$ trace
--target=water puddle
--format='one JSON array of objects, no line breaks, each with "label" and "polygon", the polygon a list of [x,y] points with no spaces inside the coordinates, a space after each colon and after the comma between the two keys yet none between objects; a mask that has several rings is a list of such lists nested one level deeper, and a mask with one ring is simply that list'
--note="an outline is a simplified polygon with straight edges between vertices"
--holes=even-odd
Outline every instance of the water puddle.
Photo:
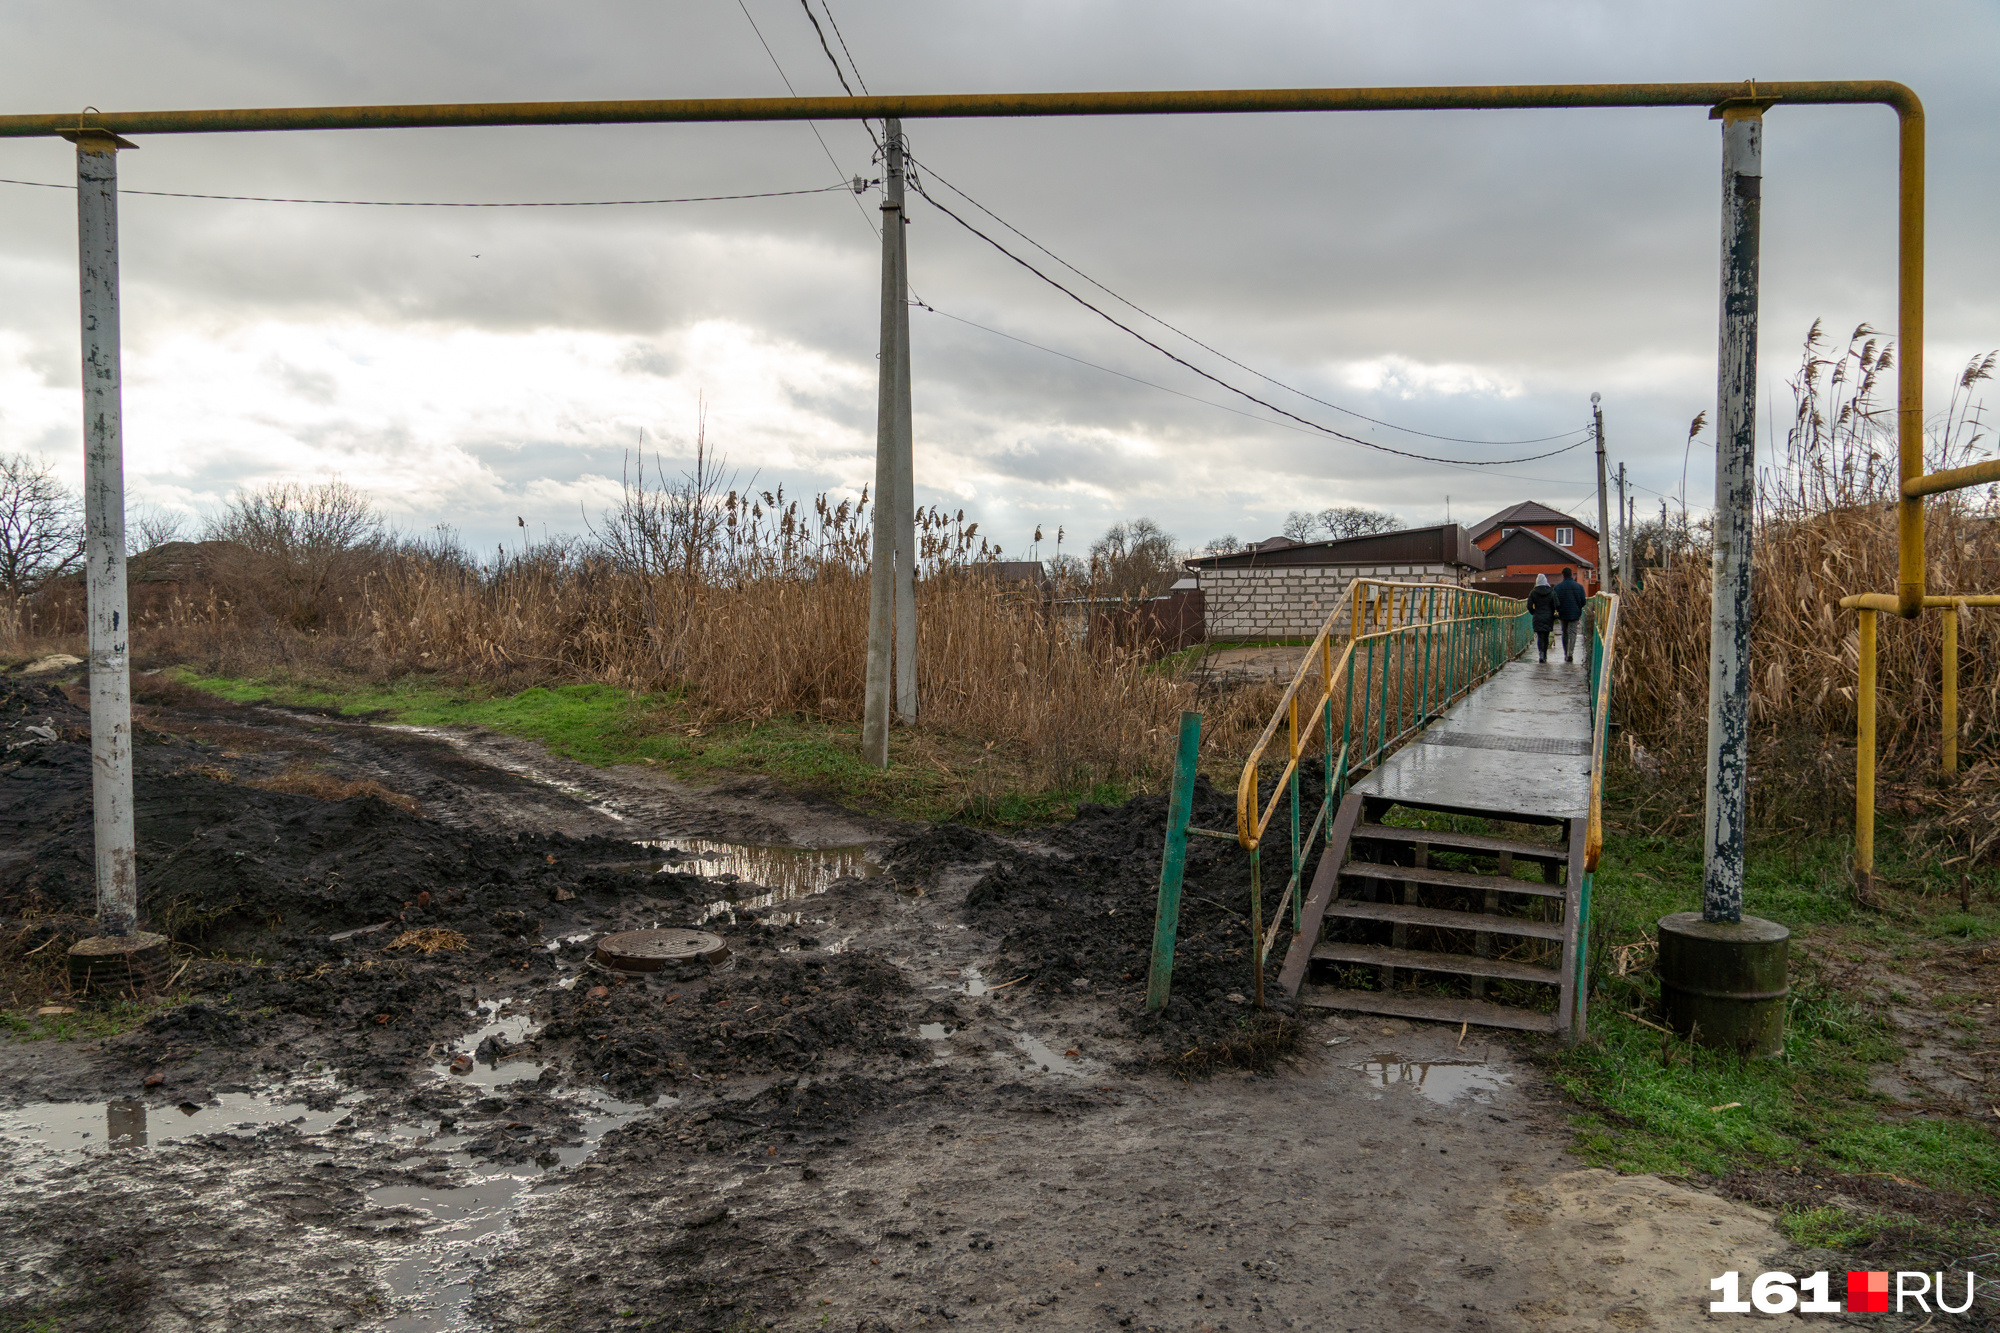
[{"label": "water puddle", "polygon": [[922,1039],[930,1041],[944,1041],[953,1035],[956,1029],[948,1024],[940,1023],[921,1023],[918,1028],[919,1035]]},{"label": "water puddle", "polygon": [[866,878],[881,874],[881,866],[869,858],[866,845],[812,849],[725,843],[693,838],[640,840],[638,845],[659,851],[663,856],[652,869],[726,880],[725,897],[706,904],[696,924],[721,916],[734,922],[738,913],[750,913],[823,893],[843,878]]},{"label": "water puddle", "polygon": [[250,1134],[274,1125],[289,1124],[303,1135],[322,1134],[349,1115],[349,1101],[316,1112],[305,1101],[275,1101],[257,1094],[225,1093],[204,1104],[149,1104],[133,1098],[100,1102],[40,1103],[0,1113],[0,1142],[12,1147],[10,1171],[32,1164],[50,1165],[71,1163],[92,1152],[142,1149],[216,1133]]},{"label": "water puddle", "polygon": [[[478,1028],[455,1041],[432,1071],[439,1075],[450,1075],[454,1081],[489,1088],[540,1077],[544,1064],[527,1055],[513,1055],[506,1052],[530,1038],[531,1017],[525,1009],[514,1013],[512,999],[481,1002],[469,1015],[487,1020]],[[460,1054],[471,1056],[471,1068],[462,1071],[451,1063]],[[483,1055],[481,1049],[490,1039],[496,1044]]]},{"label": "water puddle", "polygon": [[[471,1328],[471,1284],[481,1270],[503,1254],[512,1241],[515,1216],[536,1190],[551,1182],[551,1172],[583,1162],[607,1132],[650,1108],[586,1093],[583,1127],[570,1140],[530,1162],[517,1165],[474,1164],[464,1153],[449,1153],[447,1163],[462,1170],[453,1178],[464,1183],[381,1186],[368,1192],[375,1207],[407,1209],[429,1218],[416,1237],[400,1241],[383,1277],[395,1299],[396,1312],[378,1327],[400,1333],[434,1333],[438,1330]],[[674,1105],[677,1099],[666,1098],[659,1105]]]},{"label": "water puddle", "polygon": [[1011,1033],[1014,1046],[1026,1056],[1030,1064],[1039,1068],[1041,1072],[1077,1077],[1085,1077],[1093,1072],[1095,1065],[1077,1056],[1058,1051],[1038,1038],[1023,1032]]},{"label": "water puddle", "polygon": [[1346,1066],[1350,1070],[1363,1075],[1374,1097],[1384,1094],[1373,1090],[1406,1087],[1441,1106],[1462,1098],[1488,1102],[1495,1091],[1510,1084],[1512,1078],[1482,1061],[1462,1060],[1412,1062],[1394,1054],[1374,1054],[1364,1061]]}]

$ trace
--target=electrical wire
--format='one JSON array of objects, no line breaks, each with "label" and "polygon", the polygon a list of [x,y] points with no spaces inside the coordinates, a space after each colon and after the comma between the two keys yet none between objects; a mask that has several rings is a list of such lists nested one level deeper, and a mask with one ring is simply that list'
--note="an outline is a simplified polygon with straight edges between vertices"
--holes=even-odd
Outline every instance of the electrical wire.
[{"label": "electrical wire", "polygon": [[843,52],[847,57],[849,66],[864,95],[868,94],[868,88],[848,47],[843,34],[832,11],[828,0],[821,0],[821,7],[825,10],[829,24],[833,27]]},{"label": "electrical wire", "polygon": [[[790,190],[724,195],[668,198],[572,201],[518,201],[496,202],[363,200],[252,196],[129,189],[120,189],[119,194],[203,200],[370,207],[447,208],[553,208],[639,206],[757,199],[821,194],[852,189],[848,182],[835,185]],[[0,178],[0,184],[74,191],[76,186]]]},{"label": "electrical wire", "polygon": [[853,97],[854,93],[839,62],[827,41],[817,17],[811,8],[809,0],[801,0],[801,4],[829,61],[834,67],[838,80],[847,96]]},{"label": "electrical wire", "polygon": [[1496,441],[1438,435],[1398,425],[1314,396],[1234,358],[1148,311],[1078,268],[979,202],[926,164],[917,163],[927,176],[934,178],[986,215],[1068,270],[1142,316],[1229,363],[1299,397],[1349,416],[1402,433],[1445,442],[1512,447],[1566,439],[1573,431],[1528,439]]},{"label": "electrical wire", "polygon": [[[913,300],[913,304],[928,312],[1019,344],[1140,385],[1286,431],[1317,437],[1320,432],[1283,421],[1278,421],[1129,374],[950,313],[920,300]],[[1477,466],[1447,462],[1442,465],[1479,475],[1556,486],[1567,486],[1574,478],[1550,478],[1490,470]]]},{"label": "electrical wire", "polygon": [[[737,0],[740,9],[790,94],[796,98],[797,93],[777,58],[759,29],[744,0]],[[828,160],[844,183],[848,180],[847,173],[841,168],[828,147],[815,122],[807,121],[808,126]],[[865,208],[856,194],[855,205],[863,221],[879,240],[880,232],[875,220],[869,218]]]},{"label": "electrical wire", "polygon": [[1240,397],[1279,414],[1315,432],[1371,450],[1419,461],[1480,468],[1515,465],[1564,454],[1589,442],[1588,436],[1555,450],[1514,459],[1490,460],[1461,460],[1416,453],[1346,434],[1293,413],[1230,383],[1196,365],[1110,315],[1002,245],[929,194],[918,177],[913,177],[910,183],[931,205],[1010,259],[1103,320],[1199,376]]}]

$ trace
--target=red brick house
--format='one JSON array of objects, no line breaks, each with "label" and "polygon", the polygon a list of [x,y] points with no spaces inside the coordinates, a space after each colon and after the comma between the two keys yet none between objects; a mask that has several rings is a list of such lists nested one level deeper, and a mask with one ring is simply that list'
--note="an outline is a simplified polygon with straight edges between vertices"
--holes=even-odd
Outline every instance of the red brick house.
[{"label": "red brick house", "polygon": [[1535,574],[1547,574],[1553,583],[1565,566],[1572,568],[1578,581],[1594,592],[1598,587],[1599,533],[1570,515],[1533,501],[1525,501],[1503,510],[1472,526],[1467,532],[1474,545],[1484,553],[1486,572],[1474,579],[1475,583],[1533,584]]}]

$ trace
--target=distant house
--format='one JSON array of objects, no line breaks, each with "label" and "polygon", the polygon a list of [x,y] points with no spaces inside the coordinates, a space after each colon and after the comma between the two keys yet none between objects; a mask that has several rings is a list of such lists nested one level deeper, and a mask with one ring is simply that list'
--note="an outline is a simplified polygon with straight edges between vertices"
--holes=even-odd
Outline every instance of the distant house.
[{"label": "distant house", "polygon": [[1493,514],[1470,529],[1471,540],[1484,555],[1485,571],[1473,581],[1480,585],[1507,584],[1509,593],[1533,583],[1536,574],[1547,574],[1553,583],[1565,566],[1573,569],[1578,580],[1594,590],[1598,582],[1599,533],[1570,515],[1534,501],[1525,501]]},{"label": "distant house", "polygon": [[1185,562],[1199,584],[1206,637],[1211,640],[1310,638],[1316,635],[1351,580],[1361,578],[1459,585],[1485,568],[1484,558],[1461,525],[1448,524],[1335,540],[1296,542],[1279,536],[1234,553],[1198,557]]}]

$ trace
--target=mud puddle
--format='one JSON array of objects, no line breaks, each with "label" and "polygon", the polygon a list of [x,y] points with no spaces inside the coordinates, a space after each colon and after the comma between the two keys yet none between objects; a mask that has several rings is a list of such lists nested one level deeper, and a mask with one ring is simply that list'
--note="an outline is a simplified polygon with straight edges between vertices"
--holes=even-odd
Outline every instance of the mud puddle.
[{"label": "mud puddle", "polygon": [[1363,1076],[1371,1097],[1380,1098],[1389,1088],[1405,1088],[1437,1104],[1446,1105],[1465,1097],[1477,1102],[1491,1102],[1496,1092],[1512,1083],[1511,1076],[1483,1060],[1459,1059],[1428,1061],[1410,1060],[1393,1053],[1379,1053],[1345,1067]]},{"label": "mud puddle", "polygon": [[151,1104],[135,1098],[93,1102],[56,1102],[32,1104],[0,1113],[0,1141],[9,1147],[9,1169],[18,1177],[39,1168],[67,1165],[94,1152],[143,1149],[217,1133],[247,1136],[274,1125],[289,1125],[306,1137],[325,1132],[349,1115],[353,1097],[317,1111],[304,1100],[273,1100],[272,1096],[249,1093],[225,1093],[205,1103]]},{"label": "mud puddle", "polygon": [[[443,1154],[443,1164],[455,1169],[450,1183],[382,1186],[368,1191],[369,1202],[379,1208],[417,1213],[428,1219],[415,1239],[398,1245],[396,1256],[381,1274],[394,1302],[394,1313],[379,1326],[386,1330],[433,1330],[475,1327],[470,1311],[473,1281],[487,1265],[502,1260],[515,1240],[517,1215],[538,1190],[556,1184],[561,1170],[581,1164],[596,1148],[606,1133],[651,1108],[588,1092],[565,1097],[582,1104],[582,1123],[570,1140],[519,1166],[476,1165],[462,1149],[470,1135],[442,1136],[426,1142],[429,1150]],[[676,1105],[676,1099],[665,1098],[659,1105]]]},{"label": "mud puddle", "polygon": [[[881,874],[882,866],[871,858],[866,844],[817,849],[731,843],[695,838],[637,840],[637,845],[659,852],[661,860],[652,867],[654,873],[672,872],[722,882],[728,895],[705,904],[695,924],[723,917],[734,923],[739,913],[761,912],[779,905],[819,896],[843,880],[872,878]],[[800,924],[807,918],[801,917],[780,924]]]}]

